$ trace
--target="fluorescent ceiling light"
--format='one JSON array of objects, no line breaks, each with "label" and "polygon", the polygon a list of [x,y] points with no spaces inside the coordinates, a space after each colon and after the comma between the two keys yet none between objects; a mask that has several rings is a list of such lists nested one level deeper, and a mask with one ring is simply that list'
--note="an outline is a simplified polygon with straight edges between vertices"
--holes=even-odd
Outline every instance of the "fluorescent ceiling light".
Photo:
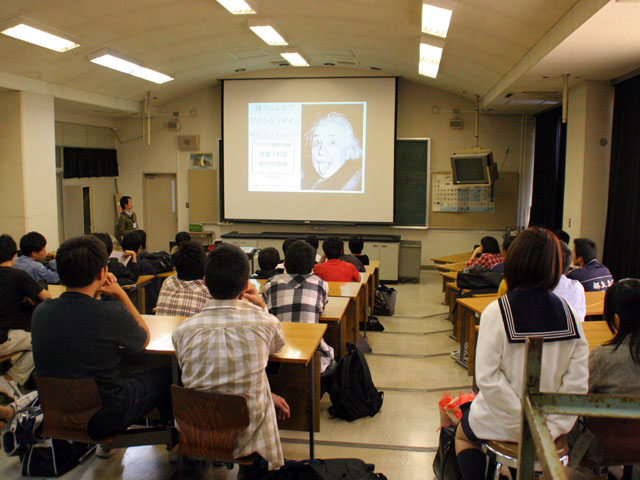
[{"label": "fluorescent ceiling light", "polygon": [[452,14],[452,10],[435,6],[425,2],[423,2],[422,17],[422,32],[431,35],[443,38],[446,38]]},{"label": "fluorescent ceiling light", "polygon": [[236,15],[245,14],[255,14],[256,12],[252,5],[246,0],[217,0],[221,5],[231,13]]},{"label": "fluorescent ceiling light", "polygon": [[65,52],[70,50],[79,46],[73,36],[66,34],[23,17],[17,17],[1,24],[0,25],[0,32],[8,36],[59,52]]},{"label": "fluorescent ceiling light", "polygon": [[443,43],[422,38],[420,45],[419,74],[433,78],[437,77],[440,62],[443,50]]},{"label": "fluorescent ceiling light", "polygon": [[276,30],[271,20],[263,19],[249,20],[249,28],[266,43],[273,46],[285,46],[289,44],[286,41]]},{"label": "fluorescent ceiling light", "polygon": [[120,58],[120,54],[104,50],[90,56],[89,60],[94,63],[128,74],[159,84],[165,83],[174,79],[170,76],[139,65],[131,61]]},{"label": "fluorescent ceiling light", "polygon": [[298,52],[295,50],[285,50],[281,51],[280,55],[288,61],[292,66],[299,67],[308,67],[309,65],[308,61]]}]

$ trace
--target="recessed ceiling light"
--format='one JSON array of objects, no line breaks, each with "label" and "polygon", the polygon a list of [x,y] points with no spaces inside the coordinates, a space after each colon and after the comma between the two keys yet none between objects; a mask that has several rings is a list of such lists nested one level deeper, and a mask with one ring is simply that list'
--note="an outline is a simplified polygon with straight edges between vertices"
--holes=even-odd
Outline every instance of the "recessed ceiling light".
[{"label": "recessed ceiling light", "polygon": [[89,56],[89,60],[94,63],[128,74],[159,84],[168,82],[174,79],[173,77],[139,65],[136,60],[130,59],[126,59],[124,55],[106,49],[95,53]]},{"label": "recessed ceiling light", "polygon": [[431,35],[443,38],[446,38],[452,14],[452,10],[433,5],[430,3],[438,3],[431,0],[423,0],[422,19],[422,32]]},{"label": "recessed ceiling light", "polygon": [[298,67],[308,67],[309,65],[308,61],[295,49],[287,49],[281,51],[280,55],[285,59],[292,65]]},{"label": "recessed ceiling light", "polygon": [[419,74],[433,78],[437,77],[440,62],[443,50],[444,42],[434,39],[423,37],[422,36],[420,45]]},{"label": "recessed ceiling light", "polygon": [[0,33],[27,42],[62,53],[70,50],[79,46],[77,39],[70,35],[20,16],[6,21],[0,24]]},{"label": "recessed ceiling light", "polygon": [[257,14],[255,9],[249,0],[217,0],[221,5],[231,13],[236,15],[249,14]]},{"label": "recessed ceiling light", "polygon": [[249,28],[266,43],[273,46],[284,46],[288,45],[285,39],[279,34],[274,25],[273,21],[266,19],[253,19],[249,21]]}]

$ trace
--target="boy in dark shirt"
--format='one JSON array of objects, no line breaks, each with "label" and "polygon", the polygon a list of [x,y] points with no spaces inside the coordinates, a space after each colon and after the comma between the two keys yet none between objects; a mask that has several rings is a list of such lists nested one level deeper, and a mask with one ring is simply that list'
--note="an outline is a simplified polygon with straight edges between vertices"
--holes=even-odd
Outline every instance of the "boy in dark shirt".
[{"label": "boy in dark shirt", "polygon": [[364,246],[364,242],[362,236],[357,235],[351,237],[348,244],[350,252],[364,265],[369,265],[370,261],[368,255],[362,253]]},{"label": "boy in dark shirt", "polygon": [[568,272],[566,276],[570,279],[579,281],[584,288],[585,292],[596,291],[605,291],[609,286],[613,284],[613,279],[611,274],[607,267],[597,262],[597,246],[592,240],[585,238],[576,238],[574,241],[574,263],[579,267]]},{"label": "boy in dark shirt", "polygon": [[22,396],[17,384],[25,384],[34,368],[33,356],[31,350],[31,334],[25,331],[13,328],[18,318],[23,299],[27,298],[31,301],[44,300],[50,298],[50,294],[24,270],[13,268],[17,250],[17,245],[10,235],[2,234],[0,238],[0,298],[0,350],[0,356],[15,354],[13,365],[0,380],[0,392],[13,399]]},{"label": "boy in dark shirt", "polygon": [[268,247],[261,250],[258,255],[258,262],[260,269],[255,272],[253,276],[255,278],[262,279],[266,279],[270,278],[274,275],[279,274],[284,272],[284,269],[276,268],[280,262],[278,250],[272,247]]},{"label": "boy in dark shirt", "polygon": [[[131,261],[125,266],[115,258],[109,256],[107,265],[109,272],[114,274],[117,280],[120,285],[135,285],[138,278],[137,267],[134,267]],[[103,242],[107,251],[107,255],[111,255],[113,248],[113,243],[110,236],[106,233],[96,233],[93,235]]]},{"label": "boy in dark shirt", "polygon": [[[32,318],[32,338],[36,375],[46,377],[69,378],[94,378],[104,406],[89,421],[88,433],[91,437],[98,438],[122,432],[130,425],[157,406],[163,416],[169,415],[171,373],[169,368],[159,367],[127,377],[121,376],[119,372],[123,356],[140,353],[149,342],[149,331],[147,325],[113,275],[108,273],[106,248],[102,242],[92,235],[70,239],[62,244],[57,252],[58,268],[62,284],[67,285],[67,291],[58,298],[44,303],[37,307]],[[103,302],[94,298],[100,293],[114,297],[117,301]]]}]

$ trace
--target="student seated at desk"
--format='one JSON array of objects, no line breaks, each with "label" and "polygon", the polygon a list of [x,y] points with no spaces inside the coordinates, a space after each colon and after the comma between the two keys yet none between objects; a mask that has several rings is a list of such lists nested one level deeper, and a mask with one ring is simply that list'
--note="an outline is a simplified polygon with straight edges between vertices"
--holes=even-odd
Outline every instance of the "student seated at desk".
[{"label": "student seated at desk", "polygon": [[340,260],[344,252],[344,248],[343,241],[337,237],[329,237],[324,241],[322,246],[324,253],[327,258],[326,262],[316,264],[314,268],[314,273],[325,281],[360,282],[360,275],[355,266],[350,263]]},{"label": "student seated at desk", "polygon": [[[322,313],[328,300],[328,284],[317,276],[312,273],[315,262],[315,252],[312,246],[304,241],[297,241],[289,246],[285,260],[286,274],[275,275],[265,283],[263,290],[263,297],[270,313],[276,316],[281,321],[312,323],[318,323]],[[335,370],[337,364],[334,359],[334,350],[322,339],[319,346],[321,354],[321,374],[323,378],[329,378]],[[328,380],[322,382],[324,387]]]},{"label": "student seated at desk", "polygon": [[258,262],[259,268],[252,277],[260,279],[268,279],[277,274],[283,273],[285,269],[276,267],[281,263],[279,252],[273,247],[266,247],[268,248],[261,249],[258,255]]},{"label": "student seated at desk", "polygon": [[[94,378],[104,406],[89,420],[88,433],[91,437],[98,438],[120,433],[157,406],[164,420],[170,419],[170,394],[171,368],[157,367],[125,378],[118,373],[124,356],[140,353],[149,342],[149,329],[127,295],[107,269],[107,253],[104,244],[92,234],[65,241],[57,251],[58,267],[62,284],[68,288],[60,297],[43,303],[35,309],[32,319],[32,340],[36,375],[44,377],[69,378]],[[94,298],[100,293],[114,297],[118,301],[104,302]]]},{"label": "student seated at desk", "polygon": [[365,266],[370,264],[370,260],[367,254],[361,254],[364,247],[364,242],[362,236],[356,235],[350,238],[348,243],[350,252]]},{"label": "student seated at desk", "polygon": [[[288,246],[297,241],[297,239],[293,237],[289,237],[283,241],[282,247],[283,255],[286,256],[286,252],[288,248]],[[285,270],[284,261],[282,261],[275,267],[278,269]]]},{"label": "student seated at desk", "polygon": [[246,255],[239,247],[222,243],[209,253],[205,266],[205,282],[213,298],[205,306],[202,312],[182,322],[174,331],[172,337],[177,359],[182,372],[182,381],[185,387],[201,391],[242,395],[247,399],[250,424],[238,437],[233,448],[234,457],[239,458],[256,453],[269,462],[269,469],[276,469],[284,464],[276,416],[285,419],[289,416],[289,407],[283,398],[271,393],[265,369],[270,355],[280,350],[285,344],[279,320],[269,313],[256,289],[249,281],[250,266]]},{"label": "student seated at desk", "polygon": [[[37,282],[44,282],[48,284],[55,284],[59,283],[59,276],[56,269],[55,252],[47,252],[46,247],[46,238],[41,234],[37,232],[30,232],[22,236],[20,243],[21,256],[16,258],[15,263],[15,267],[25,271]],[[51,259],[46,266],[41,262],[47,258]]]},{"label": "student seated at desk", "polygon": [[148,262],[140,259],[139,256],[142,250],[142,242],[139,234],[135,231],[125,235],[121,243],[125,258],[129,256],[129,260],[128,264],[131,263],[133,268],[137,271],[138,275],[155,275],[156,273],[152,265]]},{"label": "student seated at desk", "polygon": [[158,298],[156,310],[156,315],[191,316],[201,312],[206,302],[212,298],[203,280],[204,274],[205,253],[201,244],[194,241],[183,241],[172,256],[173,261],[177,271],[177,276],[169,276],[164,280]]},{"label": "student seated at desk", "polygon": [[483,266],[490,269],[495,265],[504,261],[504,259],[500,251],[500,247],[497,240],[494,237],[486,236],[481,239],[481,245],[474,250],[470,258],[466,263],[466,267]]},{"label": "student seated at desk", "polygon": [[185,231],[181,231],[176,234],[175,239],[175,244],[171,249],[170,254],[173,255],[177,250],[180,245],[184,242],[189,242],[192,240],[190,235],[189,233]]},{"label": "student seated at desk", "polygon": [[322,257],[319,253],[318,255],[319,241],[316,235],[308,235],[305,239],[304,241],[313,247],[315,252],[315,263],[318,263],[322,261]]},{"label": "student seated at desk", "polygon": [[[501,254],[504,259],[509,248],[513,241],[516,237],[512,235],[508,235],[504,237],[503,242],[501,249]],[[496,264],[491,267],[491,271],[503,274],[504,268],[504,261]]]},{"label": "student seated at desk", "polygon": [[578,280],[583,286],[585,291],[600,291],[605,290],[614,282],[610,272],[607,267],[597,262],[597,247],[594,241],[584,238],[576,238],[574,241],[574,252],[575,258],[574,263],[579,267],[566,274],[571,279]]},{"label": "student seated at desk", "polygon": [[[481,315],[477,345],[475,370],[479,393],[469,408],[465,411],[457,429],[455,446],[459,466],[465,480],[484,480],[486,458],[481,449],[481,440],[520,441],[521,401],[526,342],[526,336],[544,337],[545,341],[542,358],[541,392],[586,393],[588,385],[588,345],[573,308],[550,291],[556,286],[562,271],[559,239],[549,231],[539,228],[529,228],[518,235],[507,254],[504,272],[510,288],[506,295],[492,302]],[[547,424],[554,439],[571,430],[577,417],[568,415],[546,415]]]},{"label": "student seated at desk", "polygon": [[[120,262],[117,258],[109,257],[107,265],[109,273],[112,273],[116,278],[120,285],[135,285],[139,275],[138,274],[137,266],[131,261],[128,262],[126,266]],[[93,235],[101,241],[103,242],[107,251],[107,255],[110,256],[113,251],[113,242],[109,234],[105,233],[94,233]]]},{"label": "student seated at desk", "polygon": [[12,399],[20,397],[22,392],[18,389],[18,384],[24,385],[29,378],[34,368],[31,340],[31,333],[14,328],[22,305],[23,299],[27,298],[33,302],[40,301],[51,298],[49,293],[25,271],[13,267],[17,251],[17,245],[10,235],[2,234],[0,238],[0,300],[0,310],[2,314],[0,318],[0,356],[15,354],[13,366],[0,379],[0,392]]}]

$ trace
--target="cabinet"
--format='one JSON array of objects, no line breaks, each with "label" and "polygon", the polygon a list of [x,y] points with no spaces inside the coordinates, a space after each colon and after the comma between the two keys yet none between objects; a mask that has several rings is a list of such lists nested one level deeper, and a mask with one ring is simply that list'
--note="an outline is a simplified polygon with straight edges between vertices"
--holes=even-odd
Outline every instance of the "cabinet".
[{"label": "cabinet", "polygon": [[383,280],[397,282],[398,278],[399,243],[391,242],[364,242],[363,254],[368,255],[370,260],[380,260],[380,279]]}]

